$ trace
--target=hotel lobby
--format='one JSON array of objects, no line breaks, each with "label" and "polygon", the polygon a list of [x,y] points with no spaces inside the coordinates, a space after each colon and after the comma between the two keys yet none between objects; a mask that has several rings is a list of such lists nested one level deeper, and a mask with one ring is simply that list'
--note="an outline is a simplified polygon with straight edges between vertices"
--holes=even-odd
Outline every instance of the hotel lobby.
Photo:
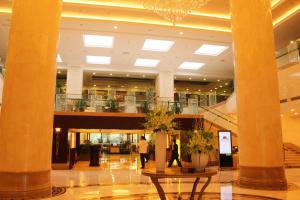
[{"label": "hotel lobby", "polygon": [[267,200],[300,200],[300,79],[300,0],[294,0],[113,0],[0,0],[0,200],[43,199],[83,199],[87,200],[102,199],[153,199],[170,200],[174,199]]}]

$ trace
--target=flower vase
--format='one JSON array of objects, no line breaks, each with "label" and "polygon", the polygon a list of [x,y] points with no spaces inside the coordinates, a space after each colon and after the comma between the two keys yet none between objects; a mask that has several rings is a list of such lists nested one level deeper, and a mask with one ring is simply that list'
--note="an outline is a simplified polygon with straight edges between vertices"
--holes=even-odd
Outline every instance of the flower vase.
[{"label": "flower vase", "polygon": [[166,154],[167,138],[167,134],[162,132],[157,132],[156,138],[155,151],[155,158],[156,172],[164,172],[166,167]]},{"label": "flower vase", "polygon": [[195,167],[195,171],[199,172],[203,172],[208,163],[208,158],[209,158],[208,154],[200,153],[192,153],[191,157],[192,161],[192,165],[194,169]]}]

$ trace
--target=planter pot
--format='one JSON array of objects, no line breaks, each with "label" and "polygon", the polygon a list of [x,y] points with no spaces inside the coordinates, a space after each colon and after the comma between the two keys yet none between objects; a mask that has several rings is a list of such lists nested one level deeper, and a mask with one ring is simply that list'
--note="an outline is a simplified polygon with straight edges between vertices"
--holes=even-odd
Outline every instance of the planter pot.
[{"label": "planter pot", "polygon": [[167,138],[167,134],[165,133],[158,132],[156,136],[155,153],[155,157],[156,171],[159,172],[164,172],[166,167],[166,150]]},{"label": "planter pot", "polygon": [[200,153],[193,153],[191,156],[192,161],[192,165],[195,169],[195,170],[199,172],[204,171],[204,170],[208,163],[208,158],[209,158],[208,154]]}]

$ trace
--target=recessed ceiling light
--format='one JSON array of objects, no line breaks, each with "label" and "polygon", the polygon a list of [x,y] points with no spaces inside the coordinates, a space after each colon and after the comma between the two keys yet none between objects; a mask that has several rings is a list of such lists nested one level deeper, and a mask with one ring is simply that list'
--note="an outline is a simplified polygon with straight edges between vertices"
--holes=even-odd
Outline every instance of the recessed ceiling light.
[{"label": "recessed ceiling light", "polygon": [[205,81],[208,79],[204,78],[202,79]]},{"label": "recessed ceiling light", "polygon": [[129,74],[126,74],[126,77],[129,77]]},{"label": "recessed ceiling light", "polygon": [[179,69],[184,69],[193,70],[197,70],[204,66],[205,65],[204,63],[190,62],[183,62],[179,67]]},{"label": "recessed ceiling light", "polygon": [[93,35],[83,35],[84,42],[84,46],[87,47],[95,47],[108,48],[112,48],[113,46],[114,37],[113,36],[109,36]]},{"label": "recessed ceiling light", "polygon": [[63,62],[61,57],[60,54],[57,54],[57,59],[55,60],[59,63],[62,63]]},{"label": "recessed ceiling light", "polygon": [[112,76],[114,74],[111,73],[108,75]]},{"label": "recessed ceiling light", "polygon": [[221,85],[218,87],[222,88],[224,86]]},{"label": "recessed ceiling light", "polygon": [[229,83],[225,83],[226,87],[228,84]]},{"label": "recessed ceiling light", "polygon": [[110,88],[112,86],[109,85],[106,87]]},{"label": "recessed ceiling light", "polygon": [[59,74],[61,74],[61,71],[56,72]]},{"label": "recessed ceiling light", "polygon": [[165,52],[169,51],[170,48],[174,45],[174,41],[160,40],[146,39],[142,48],[142,50],[151,51],[158,51]]},{"label": "recessed ceiling light", "polygon": [[144,74],[141,76],[144,78],[147,76]]},{"label": "recessed ceiling light", "polygon": [[226,93],[225,89],[224,92],[225,93]]},{"label": "recessed ceiling light", "polygon": [[187,79],[192,80],[192,78],[190,77]]},{"label": "recessed ceiling light", "polygon": [[227,49],[229,48],[227,46],[213,45],[212,45],[205,44],[201,46],[195,53],[195,54],[211,56],[217,56],[219,55]]},{"label": "recessed ceiling light", "polygon": [[94,72],[91,74],[95,75],[97,73]]},{"label": "recessed ceiling light", "polygon": [[188,91],[189,91],[189,88],[185,89]]},{"label": "recessed ceiling light", "polygon": [[96,87],[96,85],[92,85],[95,87]]},{"label": "recessed ceiling light", "polygon": [[89,64],[100,64],[107,65],[111,63],[111,57],[103,56],[86,56],[86,62]]},{"label": "recessed ceiling light", "polygon": [[197,90],[200,92],[201,90],[202,89]]},{"label": "recessed ceiling light", "polygon": [[118,29],[118,26],[115,26],[112,28],[117,29]]},{"label": "recessed ceiling light", "polygon": [[296,110],[292,108],[292,109],[289,110],[292,112],[294,112]]},{"label": "recessed ceiling light", "polygon": [[216,90],[219,88],[214,88]]},{"label": "recessed ceiling light", "polygon": [[217,82],[220,82],[220,80],[217,80]]},{"label": "recessed ceiling light", "polygon": [[211,93],[213,90],[210,90]]},{"label": "recessed ceiling light", "polygon": [[160,62],[160,60],[152,59],[145,59],[139,58],[137,59],[136,60],[134,65],[136,66],[145,67],[156,67]]},{"label": "recessed ceiling light", "polygon": [[290,41],[291,44],[295,43],[293,42],[295,41]]},{"label": "recessed ceiling light", "polygon": [[179,32],[180,36],[181,35],[185,34],[183,32]]},{"label": "recessed ceiling light", "polygon": [[136,86],[133,88],[137,89],[139,87]]},{"label": "recessed ceiling light", "polygon": [[294,115],[298,115],[297,111],[296,113],[295,111]]}]

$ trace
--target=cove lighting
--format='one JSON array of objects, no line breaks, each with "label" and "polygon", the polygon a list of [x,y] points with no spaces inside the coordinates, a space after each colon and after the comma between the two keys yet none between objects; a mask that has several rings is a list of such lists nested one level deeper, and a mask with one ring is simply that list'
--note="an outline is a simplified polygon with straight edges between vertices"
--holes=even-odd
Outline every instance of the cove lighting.
[{"label": "cove lighting", "polygon": [[179,67],[179,69],[184,69],[193,70],[197,70],[204,66],[205,65],[204,63],[190,62],[183,62]]},{"label": "cove lighting", "polygon": [[61,57],[58,53],[56,60],[58,63],[62,63],[63,62]]},{"label": "cove lighting", "polygon": [[226,46],[215,45],[203,44],[195,53],[195,54],[202,55],[213,56],[217,56],[219,55],[227,49],[229,48]]},{"label": "cove lighting", "polygon": [[160,60],[152,59],[145,59],[139,58],[137,59],[136,60],[134,65],[136,66],[145,67],[155,67],[159,64]]},{"label": "cove lighting", "polygon": [[109,36],[93,35],[84,35],[83,38],[84,42],[84,46],[87,47],[93,47],[108,48],[112,48],[113,46],[114,37],[113,36]]},{"label": "cove lighting", "polygon": [[111,57],[103,56],[86,56],[86,62],[89,64],[98,64],[107,65],[111,63]]},{"label": "cove lighting", "polygon": [[174,41],[160,40],[146,39],[142,48],[142,50],[149,51],[156,51],[165,52],[169,51],[172,46],[174,45]]}]

